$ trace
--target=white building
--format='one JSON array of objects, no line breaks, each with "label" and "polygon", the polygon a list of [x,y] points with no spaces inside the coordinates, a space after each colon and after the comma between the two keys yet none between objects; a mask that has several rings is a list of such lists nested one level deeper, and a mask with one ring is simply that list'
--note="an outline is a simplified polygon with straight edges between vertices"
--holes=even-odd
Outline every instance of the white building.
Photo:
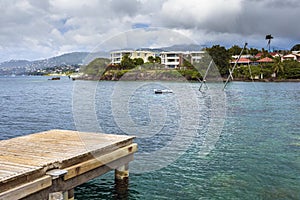
[{"label": "white building", "polygon": [[205,54],[205,51],[189,51],[191,52],[187,52],[190,56],[190,60],[188,60],[192,63],[190,64],[199,63],[201,59],[202,59]]},{"label": "white building", "polygon": [[161,52],[160,54],[161,60],[161,64],[165,65],[166,68],[178,68],[178,67],[182,62],[182,55],[181,57],[182,52],[179,52],[172,51],[168,52]]},{"label": "white building", "polygon": [[[188,61],[192,64],[200,62],[200,61],[205,53],[204,51],[169,51],[167,52],[161,52],[159,53],[161,60],[161,64],[165,65],[165,68],[177,68],[181,65],[182,65],[184,59]],[[132,59],[138,58],[142,58],[144,61],[144,63],[149,62],[148,58],[151,56],[154,58],[156,57],[156,53],[152,52],[153,51],[133,50],[121,50],[117,51],[113,51],[110,53],[111,57],[111,64],[120,64],[123,56],[127,54]]]},{"label": "white building", "polygon": [[120,64],[123,56],[125,56],[127,53],[130,57],[131,55],[133,51],[134,50],[120,50],[118,51],[114,51],[110,52],[111,60],[111,64]]},{"label": "white building", "polygon": [[[250,59],[254,57],[253,55],[248,54],[246,55],[241,55],[241,58]],[[237,59],[238,59],[239,55],[233,55],[232,58]]]},{"label": "white building", "polygon": [[142,58],[144,60],[144,64],[145,63],[149,61],[148,59],[150,56],[155,57],[155,53],[150,51],[143,51],[125,50],[121,50],[117,51],[113,51],[110,53],[111,57],[111,64],[120,64],[123,56],[128,55],[132,59],[138,58]]},{"label": "white building", "polygon": [[294,60],[300,62],[300,54],[290,54],[283,56],[281,59],[282,61],[287,60]]},{"label": "white building", "polygon": [[166,68],[178,68],[182,63],[183,65],[183,60],[185,59],[191,63],[192,64],[200,62],[205,52],[203,51],[170,51],[168,52],[161,52],[160,54],[161,60],[161,64],[165,65]]}]

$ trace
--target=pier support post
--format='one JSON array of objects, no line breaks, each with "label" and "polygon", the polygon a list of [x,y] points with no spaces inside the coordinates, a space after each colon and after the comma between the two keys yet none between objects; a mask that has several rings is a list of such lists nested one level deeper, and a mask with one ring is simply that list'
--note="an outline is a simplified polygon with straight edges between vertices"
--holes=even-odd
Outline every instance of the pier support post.
[{"label": "pier support post", "polygon": [[129,178],[129,165],[127,164],[124,165],[115,169],[115,188],[117,196],[123,198],[128,196],[128,192]]},{"label": "pier support post", "polygon": [[50,193],[49,196],[49,200],[56,200],[60,199],[65,200],[74,200],[74,189],[72,189],[68,191],[60,192]]},{"label": "pier support post", "polygon": [[63,200],[68,200],[68,191],[64,191],[63,193],[62,191]]},{"label": "pier support post", "polygon": [[[46,174],[51,176],[52,178],[52,180],[57,180],[55,181],[62,180],[63,176],[68,173],[67,172],[66,170],[57,169],[53,169],[55,170],[51,170],[46,173]],[[69,200],[68,193],[68,191],[61,191],[59,192],[50,193],[49,196],[49,200],[57,200],[55,199]]]},{"label": "pier support post", "polygon": [[74,200],[74,189],[72,189],[68,191],[68,200]]},{"label": "pier support post", "polygon": [[63,192],[63,200],[74,200],[74,189],[71,189],[71,190]]}]

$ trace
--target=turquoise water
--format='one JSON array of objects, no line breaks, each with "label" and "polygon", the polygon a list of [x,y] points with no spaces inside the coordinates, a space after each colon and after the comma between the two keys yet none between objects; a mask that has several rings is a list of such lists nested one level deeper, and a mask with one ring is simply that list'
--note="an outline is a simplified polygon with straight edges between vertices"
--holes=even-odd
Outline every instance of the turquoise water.
[{"label": "turquoise water", "polygon": [[[141,173],[131,173],[128,199],[294,199],[300,199],[300,101],[300,83],[254,83],[232,82],[225,91],[225,116],[223,128],[214,147],[208,155],[204,157],[199,155],[203,142],[203,137],[208,129],[210,121],[211,98],[198,92],[196,97],[202,115],[185,116],[188,120],[199,119],[199,123],[190,130],[196,130],[196,134],[188,135],[183,139],[190,140],[189,145],[175,161],[160,169]],[[15,78],[0,78],[0,129],[1,133],[0,139],[6,139],[49,129],[76,129],[73,118],[72,99],[72,92],[81,92],[74,89],[75,83],[66,78],[59,81],[49,81],[44,77],[19,77]],[[170,94],[158,96],[153,94],[152,89],[165,85],[164,83],[148,83],[135,89],[137,82],[126,82],[124,87],[133,90],[128,105],[130,111],[129,115],[137,125],[150,125],[152,120],[148,111],[152,105],[158,105],[165,109],[165,123],[158,133],[148,138],[141,137],[136,140],[139,145],[139,152],[153,152],[169,144],[174,138],[183,118],[180,114],[183,105],[178,104],[178,96]],[[97,119],[102,130],[107,133],[126,134],[119,126],[112,111],[113,105],[112,100],[117,82],[100,82],[97,87],[95,94]],[[113,173],[109,173],[76,188],[76,199],[115,199]],[[173,88],[182,88],[184,83],[172,83]],[[93,82],[76,82],[87,87]],[[199,85],[192,83],[191,88],[196,91]]]}]

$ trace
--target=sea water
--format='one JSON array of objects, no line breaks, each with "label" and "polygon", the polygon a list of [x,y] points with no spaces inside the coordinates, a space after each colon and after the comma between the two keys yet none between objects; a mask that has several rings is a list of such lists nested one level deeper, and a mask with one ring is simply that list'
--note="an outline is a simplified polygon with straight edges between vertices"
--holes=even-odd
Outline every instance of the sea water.
[{"label": "sea water", "polygon": [[[96,87],[94,81],[73,81],[64,76],[58,81],[52,81],[45,77],[0,77],[0,139],[7,139],[51,129],[67,129],[74,130],[85,127],[74,121],[74,113],[83,109],[86,104],[82,103],[74,107],[74,93],[86,101],[94,98],[94,109],[97,125],[102,132],[116,134],[130,134],[128,131],[135,130],[132,134],[136,136],[140,155],[154,154],[168,146],[173,145],[172,141],[183,131],[180,139],[186,141],[183,146],[177,140],[176,147],[180,153],[164,165],[154,168],[150,167],[156,162],[164,162],[161,158],[154,160],[135,160],[137,166],[142,166],[144,170],[131,170],[128,198],[130,199],[300,199],[300,100],[300,83],[258,83],[234,82],[230,83],[222,94],[224,98],[214,106],[221,105],[221,129],[215,137],[214,143],[205,155],[201,154],[206,139],[205,134],[214,128],[212,110],[214,99],[207,93],[198,91],[199,83],[117,82],[97,82]],[[76,199],[115,199],[114,174],[111,172],[75,188]],[[179,91],[188,84],[192,96],[185,96],[177,93],[169,94],[154,94],[153,89],[163,89],[170,87],[176,91]],[[85,92],[79,88],[95,87],[94,94],[90,96],[85,96]],[[143,127],[150,133],[149,137],[142,132]],[[190,127],[181,128],[185,122],[189,123]],[[120,113],[124,109],[128,111],[127,116]],[[184,114],[183,108],[190,112]],[[154,132],[150,131],[149,126],[153,127]],[[127,106],[119,109],[118,105]],[[190,103],[184,100],[191,99]],[[195,109],[189,110],[192,105]],[[85,116],[81,115],[82,121]]]}]

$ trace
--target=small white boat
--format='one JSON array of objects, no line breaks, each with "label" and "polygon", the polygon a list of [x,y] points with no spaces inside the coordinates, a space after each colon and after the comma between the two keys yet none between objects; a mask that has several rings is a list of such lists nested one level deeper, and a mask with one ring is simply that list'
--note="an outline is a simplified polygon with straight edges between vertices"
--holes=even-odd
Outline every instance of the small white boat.
[{"label": "small white boat", "polygon": [[162,89],[154,89],[154,93],[157,94],[169,93],[173,93],[173,91],[172,90],[164,89],[160,90]]}]

